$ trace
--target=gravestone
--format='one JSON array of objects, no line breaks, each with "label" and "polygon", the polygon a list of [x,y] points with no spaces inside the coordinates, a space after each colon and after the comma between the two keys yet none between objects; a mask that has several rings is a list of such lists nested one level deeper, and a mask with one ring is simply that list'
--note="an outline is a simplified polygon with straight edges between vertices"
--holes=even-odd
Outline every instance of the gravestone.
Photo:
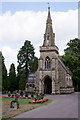
[{"label": "gravestone", "polygon": [[10,104],[10,108],[18,109],[19,107],[18,96],[19,96],[18,93],[15,93],[15,100],[12,100]]},{"label": "gravestone", "polygon": [[10,108],[18,109],[19,107],[19,102],[15,100],[12,100],[10,104]]}]

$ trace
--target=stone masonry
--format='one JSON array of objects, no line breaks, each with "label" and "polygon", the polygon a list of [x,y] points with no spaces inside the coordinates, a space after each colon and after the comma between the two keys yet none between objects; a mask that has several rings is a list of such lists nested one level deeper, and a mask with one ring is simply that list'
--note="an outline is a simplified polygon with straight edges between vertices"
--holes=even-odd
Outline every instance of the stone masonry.
[{"label": "stone masonry", "polygon": [[72,75],[70,71],[69,71],[60,59],[59,56],[59,50],[57,46],[55,44],[55,33],[53,31],[52,25],[52,21],[50,13],[50,7],[48,7],[48,15],[46,23],[46,27],[44,37],[43,45],[41,46],[40,47],[40,57],[38,61],[38,69],[36,73],[36,79],[35,83],[36,89],[40,92],[42,92],[46,94],[55,94],[66,93],[70,93],[74,92],[74,90],[72,80]]}]

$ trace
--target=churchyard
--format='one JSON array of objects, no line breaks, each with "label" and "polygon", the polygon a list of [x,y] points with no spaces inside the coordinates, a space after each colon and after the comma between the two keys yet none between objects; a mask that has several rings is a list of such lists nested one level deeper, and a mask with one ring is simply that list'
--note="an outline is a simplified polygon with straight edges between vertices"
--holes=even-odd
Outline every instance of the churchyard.
[{"label": "churchyard", "polygon": [[[10,65],[9,74],[8,72],[5,65],[5,60],[3,55],[1,51],[0,54],[2,58],[2,73],[3,73],[1,77],[2,79],[2,93],[5,94],[7,90],[7,96],[4,96],[0,97],[0,108],[3,108],[2,109],[2,118],[10,118],[15,117],[24,118],[22,117],[29,118],[58,118],[77,118],[78,116],[78,93],[73,93],[76,91],[80,91],[80,75],[77,73],[80,73],[80,39],[76,38],[72,39],[67,43],[67,48],[65,48],[63,56],[59,54],[59,49],[56,45],[55,38],[55,34],[53,29],[52,20],[50,13],[50,6],[48,6],[48,14],[46,22],[46,27],[44,37],[43,44],[40,48],[40,55],[39,60],[36,56],[34,51],[35,49],[33,45],[31,40],[26,40],[25,39],[24,44],[20,49],[17,54],[17,59],[18,65],[16,70],[15,65],[14,63],[10,63]],[[12,93],[15,91],[19,91],[21,90],[27,92],[31,92],[31,94],[27,95],[21,95],[16,93],[13,95]],[[46,99],[42,93],[47,94]],[[38,108],[38,109],[39,110],[37,111],[35,108]],[[1,109],[0,110],[0,117],[1,115]],[[20,114],[22,113],[26,114],[24,115]],[[35,110],[31,111],[29,111],[33,109]],[[41,107],[40,106],[44,106],[45,107]],[[37,107],[41,108],[40,110],[39,108]],[[27,39],[28,35],[26,38]],[[10,94],[9,91],[11,92]]]},{"label": "churchyard", "polygon": [[[18,109],[14,108],[11,108],[10,105],[11,101],[15,100],[15,96],[4,97],[3,95],[2,100],[2,118],[9,118],[17,115],[22,113],[36,108],[41,106],[46,105],[52,102],[54,100],[48,99],[43,98],[44,101],[41,102],[41,100],[37,100],[33,97],[19,97],[18,100],[19,104],[19,108]],[[30,103],[30,101],[37,101],[37,103]],[[0,99],[1,101],[1,96]]]}]

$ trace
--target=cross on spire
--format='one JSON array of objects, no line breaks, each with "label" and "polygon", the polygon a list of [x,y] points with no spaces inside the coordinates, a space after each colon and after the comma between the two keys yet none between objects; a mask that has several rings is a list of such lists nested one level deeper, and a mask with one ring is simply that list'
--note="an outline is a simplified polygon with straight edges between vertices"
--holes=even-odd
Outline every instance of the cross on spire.
[{"label": "cross on spire", "polygon": [[48,11],[50,11],[50,3],[46,3],[48,4]]},{"label": "cross on spire", "polygon": [[48,3],[47,2],[48,6],[48,13],[47,22],[51,22],[52,23],[50,12],[50,4]]},{"label": "cross on spire", "polygon": [[50,3],[48,1],[47,5],[48,3],[48,7],[50,7]]}]

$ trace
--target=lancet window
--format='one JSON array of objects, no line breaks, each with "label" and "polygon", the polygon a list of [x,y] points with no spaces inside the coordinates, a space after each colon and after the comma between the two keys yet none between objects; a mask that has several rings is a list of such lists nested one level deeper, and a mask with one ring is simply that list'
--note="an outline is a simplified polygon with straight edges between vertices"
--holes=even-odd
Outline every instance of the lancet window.
[{"label": "lancet window", "polygon": [[50,69],[51,67],[51,61],[49,57],[47,56],[45,60],[45,69]]}]

